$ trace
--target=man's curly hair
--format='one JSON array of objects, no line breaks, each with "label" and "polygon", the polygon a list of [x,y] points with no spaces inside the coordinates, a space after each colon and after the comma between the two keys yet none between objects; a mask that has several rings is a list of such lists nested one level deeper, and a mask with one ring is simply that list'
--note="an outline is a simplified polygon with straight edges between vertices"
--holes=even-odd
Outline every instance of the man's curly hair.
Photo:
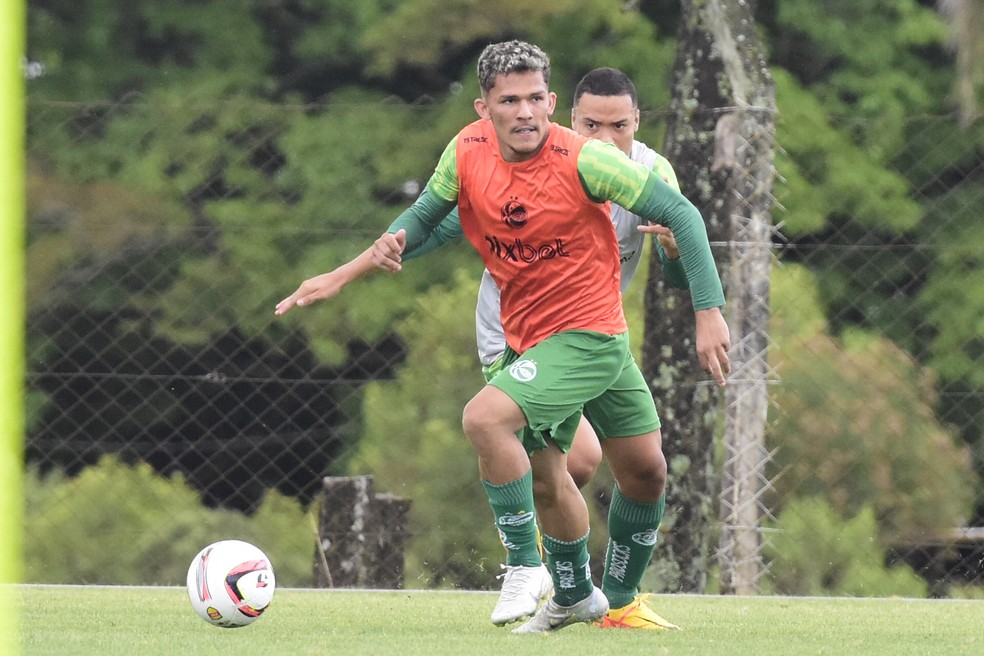
[{"label": "man's curly hair", "polygon": [[496,76],[520,72],[542,72],[545,82],[549,85],[550,69],[549,57],[537,46],[518,40],[509,41],[491,44],[484,49],[479,58],[477,67],[478,81],[483,92],[488,92],[495,84]]}]

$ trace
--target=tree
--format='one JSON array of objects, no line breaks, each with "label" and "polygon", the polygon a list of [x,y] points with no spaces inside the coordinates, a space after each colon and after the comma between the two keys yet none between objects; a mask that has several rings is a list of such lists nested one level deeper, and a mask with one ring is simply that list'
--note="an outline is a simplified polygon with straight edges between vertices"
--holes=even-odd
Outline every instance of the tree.
[{"label": "tree", "polygon": [[938,0],[938,4],[950,27],[952,46],[956,52],[955,98],[961,126],[966,128],[980,118],[978,95],[984,87],[984,0]]},{"label": "tree", "polygon": [[817,298],[819,279],[801,265],[787,265],[773,276],[773,298],[777,311],[771,326],[775,346],[769,353],[770,364],[783,375],[770,415],[768,440],[775,455],[770,467],[769,509],[776,515],[800,497],[821,496],[844,521],[871,507],[875,514],[879,542],[883,545],[929,542],[954,527],[964,526],[971,515],[979,478],[973,471],[970,451],[953,429],[938,421],[936,381],[931,369],[920,365],[894,343],[876,332],[855,328],[836,336],[830,335]]},{"label": "tree", "polygon": [[[735,168],[710,169],[717,118],[689,110],[731,108],[735,76],[706,48],[710,11],[733,17],[734,3],[689,4],[682,15],[676,0],[633,2],[545,0],[534,7],[511,0],[477,11],[473,3],[312,0],[157,2],[31,0],[27,57],[45,66],[45,75],[29,82],[29,256],[32,432],[44,428],[61,441],[108,434],[117,443],[161,444],[154,457],[163,457],[189,434],[218,427],[228,435],[288,432],[304,440],[326,415],[333,422],[332,463],[346,467],[343,454],[363,433],[360,385],[404,357],[420,359],[403,318],[420,311],[413,295],[445,283],[475,258],[463,248],[404,271],[398,284],[380,276],[330,304],[273,322],[269,310],[298,280],[357,254],[413,196],[451,135],[473,116],[474,58],[487,41],[518,36],[542,44],[553,57],[559,122],[565,123],[565,96],[584,72],[597,65],[617,65],[636,80],[644,110],[657,110],[675,97],[666,154],[681,170],[685,193],[699,201],[718,243],[732,241],[728,212],[753,215],[719,192],[736,181]],[[847,351],[858,328],[883,334],[937,372],[938,415],[963,427],[962,439],[978,445],[978,468],[984,468],[984,418],[979,411],[981,298],[977,210],[984,201],[979,183],[984,123],[960,130],[947,116],[955,87],[946,26],[925,0],[787,0],[741,4],[743,22],[727,53],[742,53],[757,10],[782,111],[776,129],[785,261],[806,263],[817,275],[818,295],[828,318],[830,358]],[[716,389],[704,384],[693,363],[688,299],[651,286],[644,360],[660,404],[674,489],[694,495],[670,503],[694,516],[667,517],[668,588],[700,590],[708,545],[693,537],[698,549],[686,556],[687,526],[710,522],[715,489],[712,433],[722,427]],[[418,392],[440,442],[452,440],[459,410]],[[645,111],[641,137],[651,145],[661,141],[660,111]],[[670,35],[680,26],[679,77],[667,84],[677,44]],[[472,381],[469,367],[447,386],[459,391]],[[173,370],[195,383],[169,390]],[[724,83],[688,75],[718,70]],[[256,382],[273,377],[295,393]],[[874,339],[882,356],[899,354]],[[211,403],[210,414],[190,410]]]},{"label": "tree", "polygon": [[[784,258],[804,262],[819,273],[820,294],[834,335],[857,326],[879,330],[938,373],[938,416],[960,427],[963,439],[975,447],[976,469],[984,472],[984,422],[979,412],[980,366],[979,327],[984,316],[984,298],[978,293],[982,262],[973,247],[979,232],[978,209],[984,198],[980,177],[984,124],[953,121],[950,109],[966,100],[952,90],[969,88],[959,77],[982,63],[981,57],[966,59],[981,36],[979,2],[950,3],[951,31],[926,2],[907,0],[887,5],[870,0],[836,2],[783,2],[766,22],[777,72],[782,120],[776,132],[783,149],[777,160],[786,182],[776,195],[786,208],[783,233],[790,246]],[[954,30],[967,41],[955,65],[946,47]],[[978,499],[977,522],[984,516],[984,495]],[[898,38],[883,37],[890,29]]]},{"label": "tree", "polygon": [[[728,318],[734,343],[732,383],[727,390],[730,434],[734,437],[734,423],[747,438],[761,441],[765,410],[765,339],[767,319],[773,138],[775,105],[773,83],[765,63],[750,3],[733,4],[715,1],[704,3],[684,2],[678,37],[678,53],[673,75],[673,96],[664,152],[677,171],[683,191],[702,212],[712,244],[734,243],[728,253],[717,248],[718,263],[729,292]],[[671,290],[657,277],[651,275],[647,292],[647,317],[642,364],[661,407],[669,469],[667,500],[670,532],[660,552],[677,565],[675,589],[702,593],[706,582],[713,511],[718,493],[715,436],[720,424],[720,392],[703,379],[694,362],[692,307],[685,295]],[[757,526],[757,473],[729,469],[733,485],[746,487],[733,496],[753,503],[750,526]],[[729,441],[726,467],[747,462]],[[727,588],[746,591],[756,575],[745,573],[752,581],[727,581]],[[757,558],[754,533],[743,559]]]},{"label": "tree", "polygon": [[215,93],[262,92],[271,79],[266,74],[272,67],[273,50],[267,45],[262,24],[236,0],[212,0],[191,3],[175,0],[136,3],[117,0],[97,0],[81,3],[70,0],[31,0],[28,13],[28,52],[30,60],[39,61],[45,68],[45,75],[32,83],[32,92],[48,92],[60,100],[85,101],[113,99],[136,92],[144,92],[162,84],[178,87],[195,83],[205,73]]}]

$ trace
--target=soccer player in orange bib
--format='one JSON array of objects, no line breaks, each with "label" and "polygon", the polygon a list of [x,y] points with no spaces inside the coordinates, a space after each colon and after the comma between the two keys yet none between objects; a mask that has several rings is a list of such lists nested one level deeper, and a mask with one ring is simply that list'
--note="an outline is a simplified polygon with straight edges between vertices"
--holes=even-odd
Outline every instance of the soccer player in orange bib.
[{"label": "soccer player in orange bib", "polygon": [[[621,306],[619,252],[608,201],[672,230],[691,291],[696,317],[696,344],[700,365],[722,385],[729,370],[730,334],[720,310],[725,301],[699,211],[649,168],[633,162],[614,146],[583,137],[550,121],[557,97],[549,90],[549,60],[537,46],[517,41],[489,45],[479,58],[478,73],[482,94],[474,103],[480,119],[465,127],[446,148],[422,195],[374,244],[373,259],[380,268],[398,272],[406,246],[419,247],[457,203],[463,233],[481,255],[501,294],[501,318],[508,346],[501,369],[465,407],[462,426],[479,457],[481,476],[499,527],[513,543],[535,549],[537,516],[555,594],[515,633],[542,633],[574,623],[604,621],[611,608],[606,594],[631,601],[654,548],[663,511],[666,470],[655,404],[629,349],[627,327]],[[566,454],[582,412],[592,421],[616,481],[610,520],[628,540],[609,542],[604,593],[591,582],[587,548],[588,509],[566,466]],[[280,314],[299,300],[296,293],[277,308]],[[532,483],[534,471],[538,482],[535,504]]]}]

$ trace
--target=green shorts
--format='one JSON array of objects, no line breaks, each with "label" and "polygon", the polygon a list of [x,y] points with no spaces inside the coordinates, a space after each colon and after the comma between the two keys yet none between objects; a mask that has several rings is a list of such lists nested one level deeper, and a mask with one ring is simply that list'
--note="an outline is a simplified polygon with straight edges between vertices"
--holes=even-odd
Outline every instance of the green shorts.
[{"label": "green shorts", "polygon": [[573,330],[554,335],[520,355],[508,347],[501,360],[482,369],[489,383],[502,390],[521,407],[529,425],[520,437],[529,453],[545,447],[548,438],[565,452],[569,450],[582,413],[586,415],[600,438],[635,436],[656,430],[661,426],[653,399],[643,376],[629,350],[628,334],[611,335],[581,330]]}]

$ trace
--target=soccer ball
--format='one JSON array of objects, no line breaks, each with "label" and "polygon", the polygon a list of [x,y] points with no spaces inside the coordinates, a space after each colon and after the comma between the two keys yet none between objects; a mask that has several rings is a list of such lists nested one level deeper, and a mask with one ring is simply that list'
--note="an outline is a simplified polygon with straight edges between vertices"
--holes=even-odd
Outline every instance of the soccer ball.
[{"label": "soccer ball", "polygon": [[245,626],[257,620],[272,601],[276,586],[274,571],[267,556],[257,547],[247,542],[236,540],[223,540],[209,545],[202,549],[192,561],[187,574],[187,589],[192,606],[202,619],[215,626],[230,628]]}]

